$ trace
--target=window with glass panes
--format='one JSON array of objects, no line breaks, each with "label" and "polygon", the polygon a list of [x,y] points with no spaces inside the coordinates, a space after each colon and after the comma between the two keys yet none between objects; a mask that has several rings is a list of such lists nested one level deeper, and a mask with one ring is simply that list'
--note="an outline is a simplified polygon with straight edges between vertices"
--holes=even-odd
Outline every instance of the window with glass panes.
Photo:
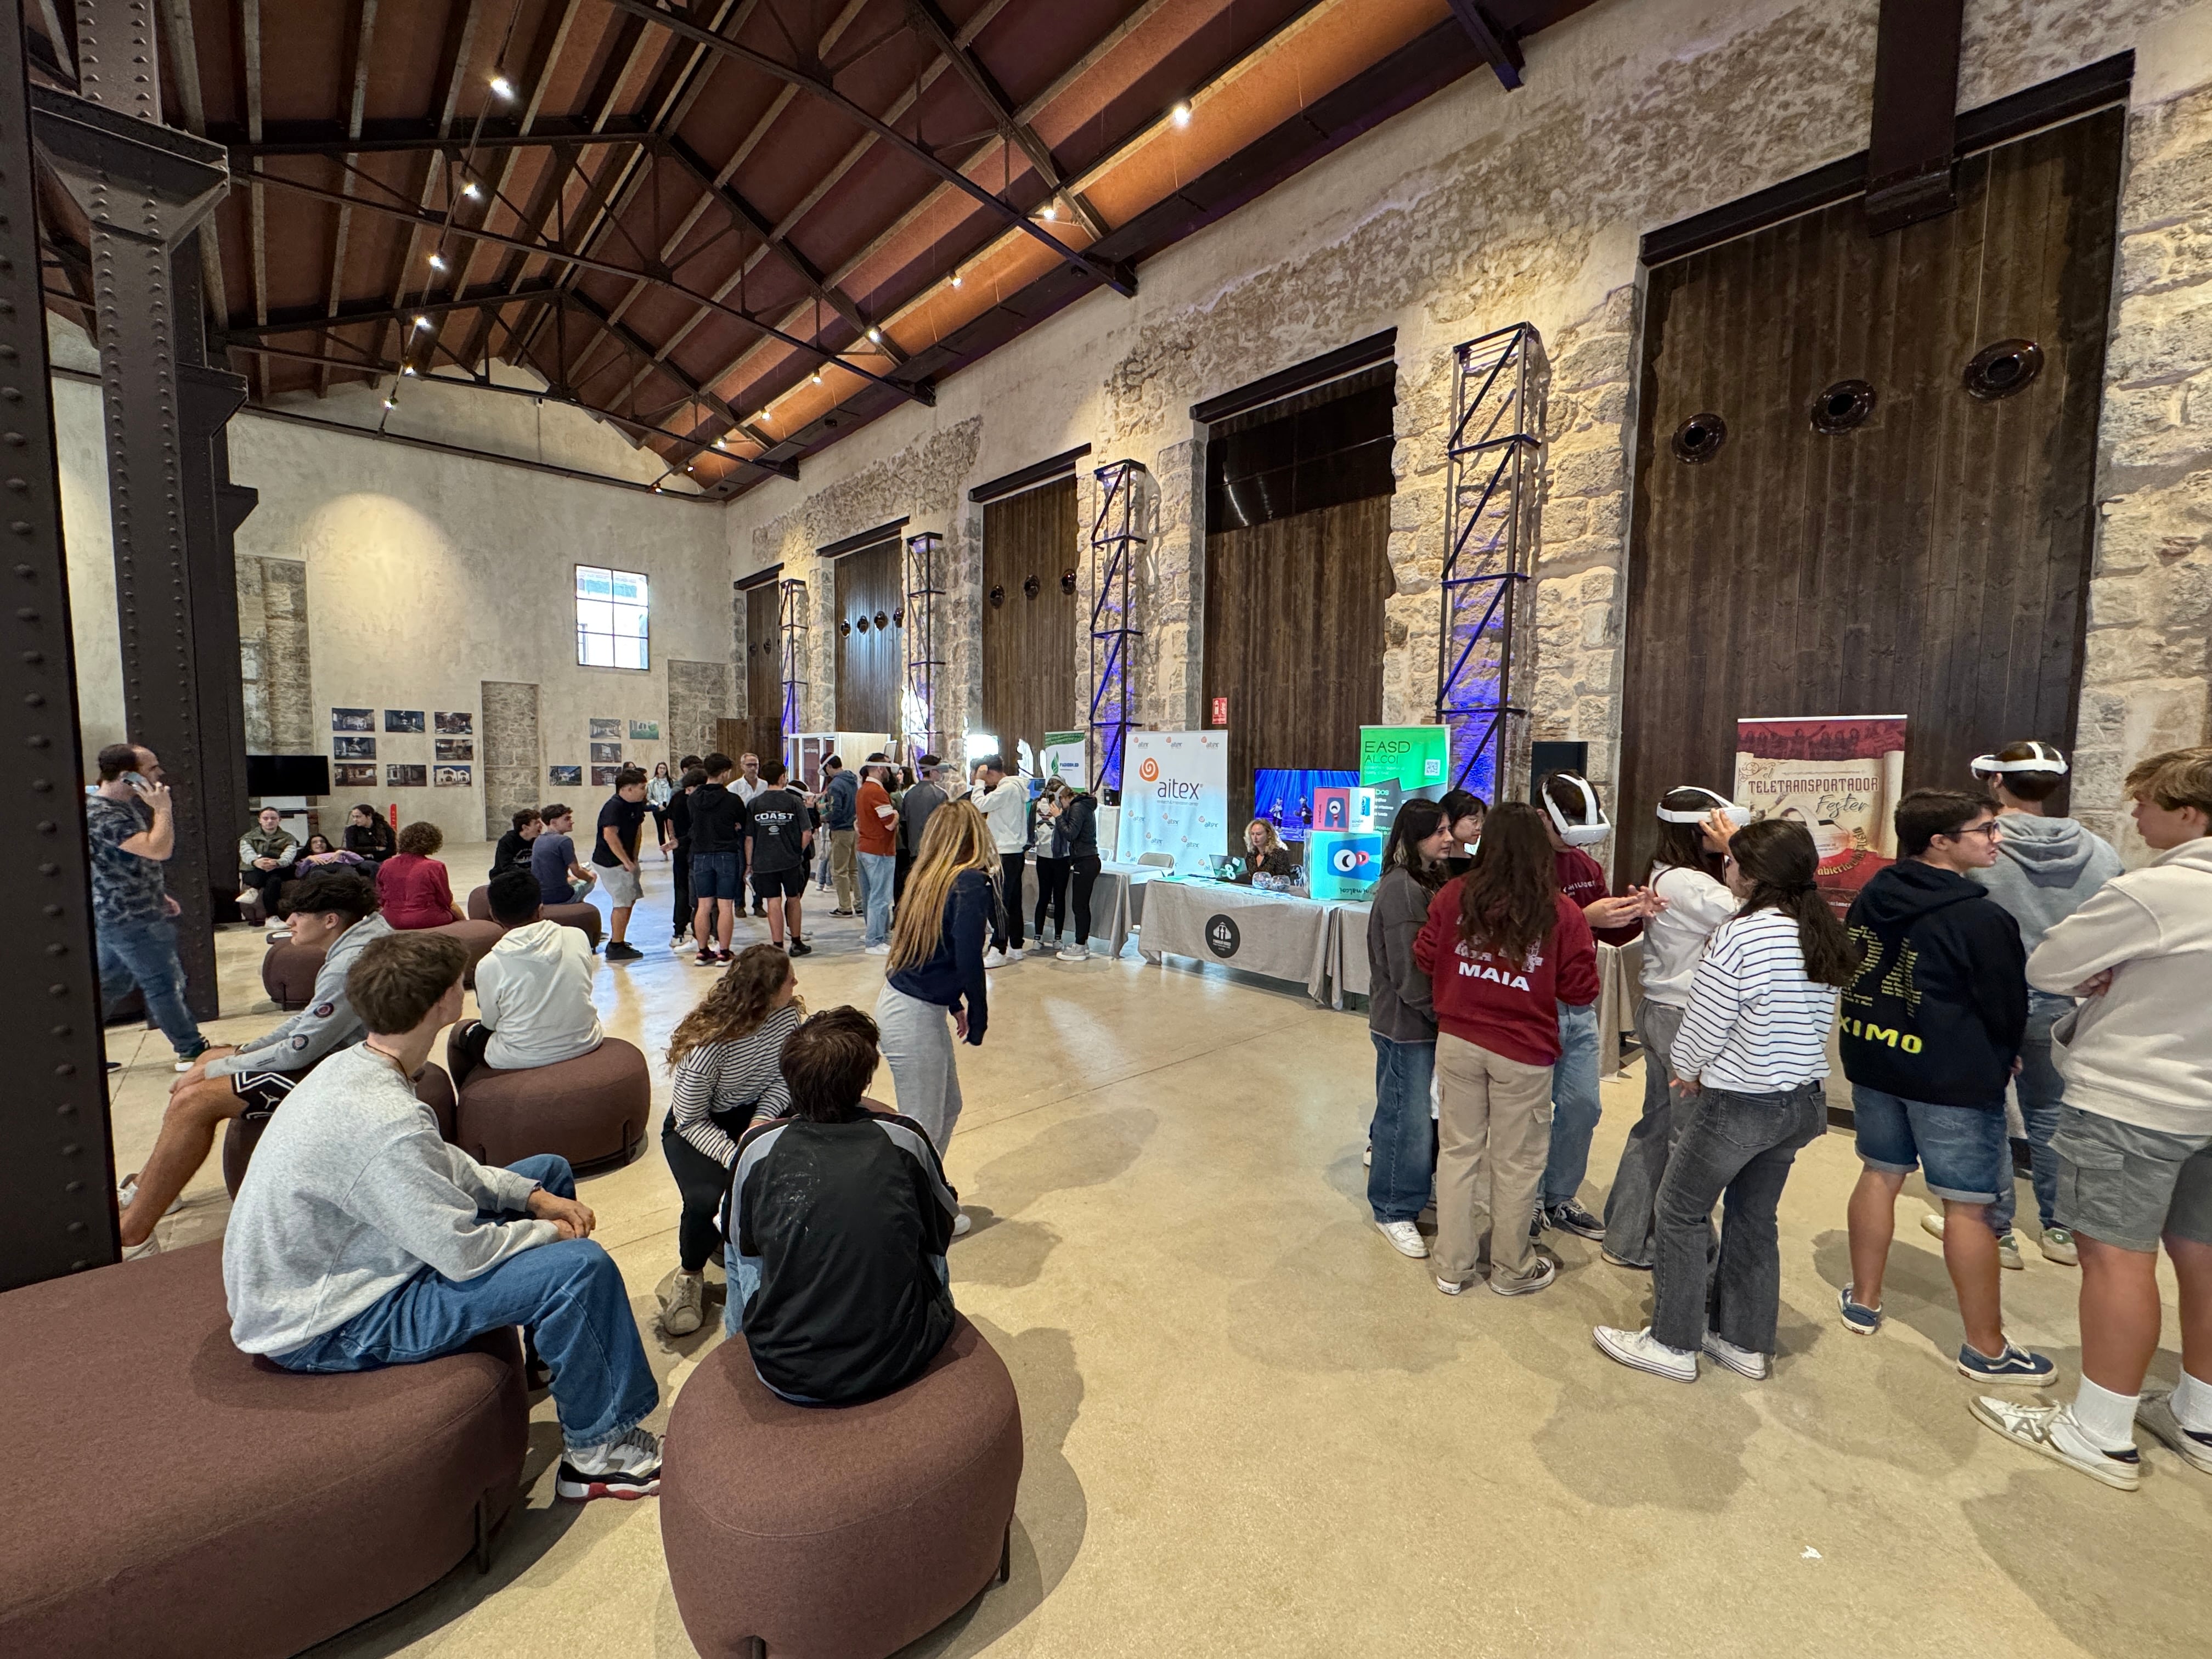
[{"label": "window with glass panes", "polygon": [[645,574],[606,568],[580,566],[574,568],[578,662],[583,665],[642,670],[648,668],[648,581]]}]

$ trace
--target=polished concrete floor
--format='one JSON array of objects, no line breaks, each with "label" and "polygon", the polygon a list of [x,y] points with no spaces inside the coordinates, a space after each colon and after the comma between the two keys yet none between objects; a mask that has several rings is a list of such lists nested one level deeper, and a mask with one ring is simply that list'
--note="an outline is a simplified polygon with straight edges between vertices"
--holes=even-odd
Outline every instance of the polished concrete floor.
[{"label": "polished concrete floor", "polygon": [[[1591,1348],[1591,1324],[1644,1322],[1649,1281],[1555,1234],[1566,1272],[1538,1297],[1444,1296],[1369,1227],[1360,1161],[1373,1065],[1363,1018],[1314,1008],[1301,989],[1138,962],[1026,960],[994,975],[989,1042],[961,1055],[967,1108],[947,1162],[977,1226],[951,1258],[957,1300],[1006,1358],[1020,1390],[1028,1443],[1009,1582],[909,1651],[926,1656],[1325,1655],[1797,1656],[1977,1652],[2148,1659],[2212,1652],[2212,1482],[2143,1435],[2147,1480],[2125,1495],[2004,1445],[1972,1420],[1950,1358],[1960,1336],[1917,1182],[1902,1201],[1887,1328],[1871,1340],[1847,1336],[1833,1315],[1845,1267],[1844,1204],[1857,1168],[1848,1138],[1832,1134],[1802,1154],[1784,1202],[1781,1352],[1774,1379],[1755,1385],[1712,1367],[1693,1389],[1621,1370]],[[527,1510],[504,1532],[489,1577],[465,1569],[319,1655],[690,1655],[663,1568],[655,1503],[556,1504],[550,1406],[537,1410]],[[671,1395],[720,1332],[671,1342],[654,1328],[655,1285],[673,1265],[678,1199],[655,1145],[636,1164],[585,1183]],[[648,863],[645,961],[599,969],[599,1003],[611,1031],[658,1053],[708,975],[666,953],[666,866]],[[2075,1273],[2031,1252],[2027,1270],[2005,1276],[2010,1330],[2075,1372]],[[810,1006],[872,1005],[882,971],[822,903],[801,980]],[[139,1060],[119,1086],[118,1165],[128,1170],[150,1143],[168,1077],[166,1045],[129,1032]],[[224,937],[224,1038],[266,1028],[256,933]],[[1642,1085],[1635,1066],[1608,1082],[1587,1202],[1598,1205]],[[174,1243],[218,1233],[226,1206],[214,1158],[162,1235]],[[2177,1372],[2171,1281],[2160,1379]],[[448,850],[464,891],[486,848]]]}]

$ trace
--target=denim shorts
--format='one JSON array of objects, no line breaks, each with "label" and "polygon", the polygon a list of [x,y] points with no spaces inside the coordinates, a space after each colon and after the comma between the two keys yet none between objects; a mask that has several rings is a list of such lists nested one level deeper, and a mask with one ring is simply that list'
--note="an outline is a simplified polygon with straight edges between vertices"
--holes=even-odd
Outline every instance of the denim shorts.
[{"label": "denim shorts", "polygon": [[733,852],[691,854],[689,866],[690,887],[694,901],[720,900],[741,901],[743,897],[743,883],[738,855]]},{"label": "denim shorts", "polygon": [[2056,1215],[2060,1224],[2102,1243],[2139,1252],[2155,1253],[2162,1234],[2212,1246],[2212,1135],[2191,1135],[2154,1131],[2063,1104],[2050,1149],[2057,1158]]},{"label": "denim shorts", "polygon": [[1857,1153],[1867,1168],[1901,1176],[1921,1169],[1929,1194],[1942,1200],[1965,1203],[1990,1203],[2008,1187],[2013,1178],[2005,1114],[2001,1101],[1985,1108],[1917,1102],[1854,1084],[1852,1092]]}]

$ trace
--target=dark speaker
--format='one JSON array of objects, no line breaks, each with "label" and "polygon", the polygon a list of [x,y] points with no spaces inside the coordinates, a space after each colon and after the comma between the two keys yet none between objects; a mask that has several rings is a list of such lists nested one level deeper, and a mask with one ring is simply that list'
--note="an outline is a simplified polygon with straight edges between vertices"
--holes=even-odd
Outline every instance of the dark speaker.
[{"label": "dark speaker", "polygon": [[1526,799],[1532,804],[1537,804],[1537,783],[1544,775],[1555,771],[1571,772],[1581,775],[1586,775],[1589,744],[1582,741],[1536,741],[1531,746],[1531,769]]}]

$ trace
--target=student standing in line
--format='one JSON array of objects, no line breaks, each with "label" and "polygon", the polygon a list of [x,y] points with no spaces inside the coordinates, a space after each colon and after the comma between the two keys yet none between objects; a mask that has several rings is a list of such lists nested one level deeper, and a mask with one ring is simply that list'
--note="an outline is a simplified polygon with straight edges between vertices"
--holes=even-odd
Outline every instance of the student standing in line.
[{"label": "student standing in line", "polygon": [[[2082,995],[2081,1012],[2054,1031],[2067,1097],[2051,1146],[2058,1159],[2058,1221],[2070,1231],[2079,1252],[2081,1380],[2074,1400],[2065,1407],[2022,1406],[1984,1396],[1971,1404],[1977,1419],[2010,1440],[2121,1490],[2136,1490],[2142,1469],[2131,1429],[2136,1419],[2196,1470],[2212,1475],[2212,1024],[2205,1012],[2212,976],[2212,746],[2158,754],[2136,765],[2125,780],[2139,833],[2155,857],[2148,866],[2118,876],[2046,934],[2028,963],[2029,984],[2044,992]],[[2142,1390],[2162,1327],[2156,1255],[2161,1241],[2172,1261],[2179,1292],[2182,1375],[2172,1392]]]},{"label": "student standing in line", "polygon": [[1534,1248],[1533,1220],[1551,1139],[1553,1068],[1560,1057],[1561,1010],[1595,1002],[1598,992],[1595,947],[1582,908],[1559,891],[1542,817],[1534,807],[1509,802],[1491,814],[1472,870],[1439,891],[1414,945],[1414,963],[1430,976],[1437,1024],[1439,1097],[1436,1279],[1438,1291],[1457,1296],[1488,1261],[1490,1289],[1504,1296],[1540,1291],[1553,1281],[1557,1264]]},{"label": "student standing in line", "polygon": [[703,1318],[704,1265],[720,1246],[719,1218],[730,1188],[738,1139],[756,1116],[770,1119],[784,1115],[790,1101],[779,1061],[785,1043],[805,1016],[788,955],[770,944],[756,944],[738,957],[674,1030],[668,1050],[672,1101],[663,1127],[663,1151],[682,1194],[678,1265],[662,1316],[663,1328],[673,1337],[696,1331]]},{"label": "student standing in line", "polygon": [[708,781],[708,774],[696,760],[689,757],[676,793],[672,797],[667,811],[667,824],[672,838],[669,842],[673,891],[671,951],[679,951],[693,933],[695,921],[690,868],[692,802],[697,790]]},{"label": "student standing in line", "polygon": [[[987,822],[969,801],[951,802],[932,815],[894,933],[886,982],[875,1007],[884,1057],[890,1066],[901,1113],[921,1125],[941,1155],[947,1145],[963,1107],[956,1060],[957,1042],[980,1047],[988,1023],[984,945],[994,904],[991,875],[996,855]],[[964,1234],[969,1223],[963,1214],[955,1230]]]},{"label": "student standing in line", "polygon": [[2017,1070],[2027,1011],[2025,956],[2017,924],[1968,874],[1994,864],[2002,830],[1988,797],[1920,789],[1906,793],[1894,812],[1900,860],[1879,871],[1853,900],[1847,919],[1864,964],[1844,995],[1839,1047],[1852,1091],[1858,1152],[1864,1168],[1849,1204],[1851,1279],[1838,1299],[1844,1328],[1871,1335],[1881,1323],[1881,1291],[1899,1191],[1916,1167],[1946,1207],[1943,1255],[1966,1331],[1956,1366],[1970,1380],[2040,1388],[2056,1373],[2052,1360],[2011,1344],[2003,1334],[1999,1255],[1988,1209],[2014,1177],[2004,1110],[2005,1085]]},{"label": "student standing in line", "polygon": [[[760,757],[749,751],[739,757],[739,775],[728,787],[749,808],[754,798],[769,787],[760,776]],[[766,919],[765,902],[755,891],[752,901],[752,915],[757,919]],[[752,873],[750,864],[750,842],[748,837],[745,849],[747,864],[741,874],[747,890],[750,891]],[[687,768],[699,763],[687,762]]]},{"label": "student standing in line", "polygon": [[1376,1054],[1376,1104],[1369,1134],[1368,1200],[1376,1228],[1393,1248],[1409,1258],[1425,1259],[1430,1250],[1415,1222],[1428,1204],[1435,1169],[1435,1141],[1430,1105],[1437,1038],[1428,975],[1414,960],[1414,945],[1445,878],[1441,860],[1451,833],[1440,805],[1416,798],[1401,805],[1382,854],[1383,872],[1370,904],[1366,940],[1370,982],[1369,1028]]},{"label": "student standing in line", "polygon": [[1674,1040],[1686,1014],[1696,966],[1715,930],[1737,913],[1738,897],[1719,878],[1732,837],[1750,818],[1749,811],[1702,787],[1684,786],[1662,796],[1656,812],[1662,823],[1649,888],[1665,907],[1647,921],[1644,941],[1641,1002],[1635,1034],[1644,1052],[1643,1115],[1629,1133],[1605,1208],[1604,1260],[1615,1266],[1648,1271],[1653,1265],[1656,1245],[1656,1200],[1675,1136],[1671,1055]]},{"label": "student standing in line", "polygon": [[671,775],[668,762],[656,762],[647,787],[647,804],[655,825],[657,842],[665,853],[669,849],[670,835],[666,821],[666,809],[676,791],[676,784]]},{"label": "student standing in line", "polygon": [[[1578,1199],[1601,1109],[1596,997],[1582,1005],[1564,1000],[1558,1011],[1561,1048],[1552,1078],[1553,1114],[1549,1151],[1540,1185],[1540,1206],[1535,1222],[1596,1241],[1605,1237],[1604,1224],[1582,1206]],[[1583,848],[1598,844],[1613,833],[1594,786],[1576,774],[1553,773],[1542,779],[1539,790],[1544,826],[1555,857],[1555,878],[1559,890],[1578,907],[1595,939],[1617,945],[1634,940],[1656,902],[1645,889],[1637,886],[1620,896],[1610,896],[1603,870]]]},{"label": "student standing in line", "polygon": [[920,848],[928,817],[950,798],[937,779],[940,761],[936,755],[925,753],[916,762],[915,780],[898,801],[900,817],[900,846],[895,873],[894,902],[902,901],[908,874]]},{"label": "student standing in line", "polygon": [[[2023,946],[2031,956],[2051,927],[2069,915],[2124,867],[2115,849],[2072,818],[2045,814],[2043,804],[2063,786],[2069,766],[2063,753],[2051,745],[2026,740],[1975,761],[1976,781],[1986,782],[1997,803],[2002,833],[1996,861],[1985,870],[1968,871],[2018,922]],[[2077,1266],[2077,1254],[2069,1232],[2056,1223],[2057,1159],[2050,1146],[2064,1100],[2064,1084],[2052,1061],[2051,1030],[2055,1022],[2076,1006],[2072,997],[2030,988],[2020,1072],[2014,1081],[2031,1158],[2032,1186],[2039,1212],[2040,1251],[2048,1261]],[[2018,1269],[2024,1264],[2014,1231],[2018,1183],[2008,1181],[1989,1212],[2003,1267]],[[1941,1238],[1944,1218],[1931,1212],[1922,1217],[1923,1228]]]},{"label": "student standing in line", "polygon": [[[1742,907],[1718,927],[1694,969],[1691,998],[1671,1043],[1682,1126],[1658,1193],[1653,1322],[1641,1331],[1596,1326],[1595,1345],[1616,1362],[1680,1382],[1697,1381],[1700,1352],[1753,1382],[1770,1376],[1776,1342],[1780,1273],[1778,1206],[1797,1151],[1826,1131],[1826,1047],[1839,988],[1853,977],[1858,953],[1815,885],[1819,854],[1804,826],[1775,818],[1737,830],[1729,841],[1728,885]],[[1725,1204],[1719,1249],[1713,1253],[1711,1217],[1716,1204]]]},{"label": "student standing in line", "polygon": [[1472,864],[1474,850],[1479,842],[1488,807],[1481,797],[1464,789],[1449,791],[1440,801],[1450,836],[1443,866],[1447,880],[1465,874]]},{"label": "student standing in line", "polygon": [[543,832],[544,823],[540,811],[533,806],[516,810],[512,815],[510,830],[503,833],[495,848],[495,856],[486,878],[488,882],[506,869],[520,868],[526,873],[530,872],[532,845]]},{"label": "student standing in line", "polygon": [[729,964],[735,915],[743,900],[742,884],[749,808],[727,786],[735,767],[727,756],[717,752],[707,757],[700,769],[707,781],[690,797],[688,809],[690,882],[696,906],[692,929],[698,945],[696,965]]},{"label": "student standing in line", "polygon": [[1066,861],[1072,896],[1073,937],[1064,940],[1057,957],[1063,961],[1087,961],[1092,929],[1091,896],[1102,866],[1097,840],[1097,802],[1087,790],[1071,790],[1064,794],[1059,811],[1053,820],[1053,855]]},{"label": "student standing in line", "polygon": [[788,953],[795,957],[811,954],[812,947],[803,940],[801,910],[810,850],[815,842],[813,811],[797,791],[782,787],[785,769],[781,762],[771,759],[760,765],[764,787],[745,810],[754,891],[765,906],[772,944],[783,948],[788,927]]},{"label": "student standing in line", "polygon": [[637,859],[645,817],[647,775],[640,768],[624,766],[615,775],[615,794],[604,803],[597,821],[592,857],[610,902],[610,937],[605,953],[608,961],[637,960],[644,954],[626,941],[625,933],[632,910],[642,893]]},{"label": "student standing in line", "polygon": [[589,942],[582,930],[543,919],[535,879],[520,869],[507,869],[492,877],[487,896],[493,919],[507,930],[474,970],[479,1018],[458,1024],[447,1047],[453,1085],[459,1090],[479,1064],[501,1070],[532,1069],[581,1057],[599,1048],[605,1036],[591,997],[594,968]]},{"label": "student standing in line", "polygon": [[866,918],[863,945],[866,955],[889,955],[896,860],[896,834],[898,815],[887,786],[896,775],[886,756],[879,751],[870,755],[862,765],[855,803],[855,836],[863,912]]},{"label": "student standing in line", "polygon": [[823,761],[821,812],[829,842],[830,872],[836,897],[832,915],[847,918],[859,914],[859,893],[856,860],[859,781],[844,765],[840,757],[832,755]]},{"label": "student standing in line", "polygon": [[1070,872],[1068,857],[1055,852],[1057,823],[1068,793],[1066,784],[1055,777],[1047,781],[1036,806],[1033,848],[1037,874],[1037,899],[1033,915],[1033,931],[1040,952],[1047,949],[1046,924],[1049,916],[1054,936],[1051,948],[1057,950],[1066,943],[1066,890]]},{"label": "student standing in line", "polygon": [[1028,840],[1028,780],[1018,774],[1008,774],[1002,756],[994,755],[980,762],[970,799],[985,816],[1000,865],[999,905],[985,965],[994,969],[1024,957],[1023,915],[1024,876]]}]

